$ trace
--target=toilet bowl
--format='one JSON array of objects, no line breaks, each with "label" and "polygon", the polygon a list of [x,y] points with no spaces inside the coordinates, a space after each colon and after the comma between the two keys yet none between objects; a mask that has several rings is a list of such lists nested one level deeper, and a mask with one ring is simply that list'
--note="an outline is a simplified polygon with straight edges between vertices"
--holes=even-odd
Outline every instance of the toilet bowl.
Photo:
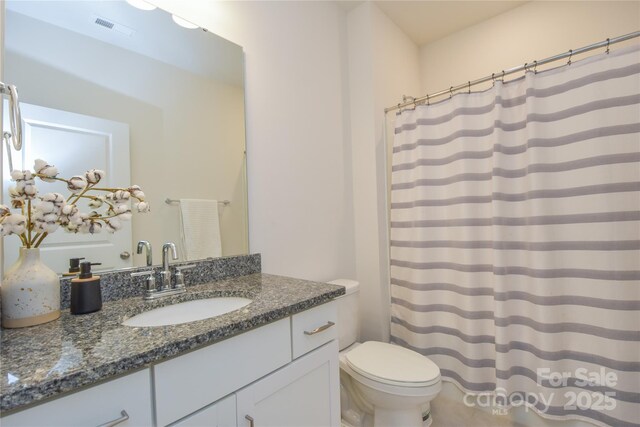
[{"label": "toilet bowl", "polygon": [[356,342],[357,332],[357,302],[358,282],[343,279],[329,282],[347,287],[346,294],[338,300],[338,320],[340,349],[341,410],[343,426],[352,427],[396,427],[426,427],[431,424],[430,401],[437,395],[441,388],[440,370],[430,359],[416,352],[393,344],[371,341],[360,343]]}]

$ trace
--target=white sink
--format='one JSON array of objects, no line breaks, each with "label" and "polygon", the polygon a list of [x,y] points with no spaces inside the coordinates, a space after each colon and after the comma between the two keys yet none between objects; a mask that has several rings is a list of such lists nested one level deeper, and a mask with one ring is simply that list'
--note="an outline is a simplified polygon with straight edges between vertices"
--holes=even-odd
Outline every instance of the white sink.
[{"label": "white sink", "polygon": [[205,299],[195,300],[162,307],[141,313],[124,321],[122,325],[136,327],[149,327],[181,324],[214,317],[239,309],[251,303],[250,299],[238,297],[221,297]]}]

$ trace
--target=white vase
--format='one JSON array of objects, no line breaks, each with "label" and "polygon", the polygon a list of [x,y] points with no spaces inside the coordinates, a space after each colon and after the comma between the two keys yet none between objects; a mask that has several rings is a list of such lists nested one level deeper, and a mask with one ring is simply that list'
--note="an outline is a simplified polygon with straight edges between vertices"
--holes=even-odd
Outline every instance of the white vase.
[{"label": "white vase", "polygon": [[2,303],[2,326],[6,328],[18,328],[36,325],[52,321],[60,317],[60,282],[57,274],[40,261],[40,248],[27,248],[21,247],[18,260],[6,273],[0,288]]}]

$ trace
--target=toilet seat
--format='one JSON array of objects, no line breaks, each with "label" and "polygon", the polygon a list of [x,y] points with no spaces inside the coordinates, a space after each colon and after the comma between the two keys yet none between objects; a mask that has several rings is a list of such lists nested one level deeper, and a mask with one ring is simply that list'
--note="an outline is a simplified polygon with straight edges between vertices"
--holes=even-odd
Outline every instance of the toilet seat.
[{"label": "toilet seat", "polygon": [[430,359],[414,351],[398,346],[382,342],[368,341],[347,352],[344,359],[349,368],[358,375],[376,383],[383,384],[394,387],[422,388],[437,384],[440,380],[440,370]]}]

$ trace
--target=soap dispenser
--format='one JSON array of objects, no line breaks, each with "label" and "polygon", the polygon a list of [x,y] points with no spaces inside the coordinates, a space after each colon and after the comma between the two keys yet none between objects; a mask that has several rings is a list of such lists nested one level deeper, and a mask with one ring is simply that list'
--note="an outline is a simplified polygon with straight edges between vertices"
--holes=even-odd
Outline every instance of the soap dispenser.
[{"label": "soap dispenser", "polygon": [[70,308],[71,314],[85,314],[94,312],[102,309],[102,298],[100,284],[100,276],[94,276],[91,271],[91,266],[101,264],[99,263],[82,262],[80,265],[80,273],[78,277],[71,280],[71,303]]},{"label": "soap dispenser", "polygon": [[70,258],[69,261],[69,269],[67,273],[63,273],[62,276],[65,277],[76,276],[79,274],[80,270],[80,260],[84,259],[84,257],[80,258]]}]

